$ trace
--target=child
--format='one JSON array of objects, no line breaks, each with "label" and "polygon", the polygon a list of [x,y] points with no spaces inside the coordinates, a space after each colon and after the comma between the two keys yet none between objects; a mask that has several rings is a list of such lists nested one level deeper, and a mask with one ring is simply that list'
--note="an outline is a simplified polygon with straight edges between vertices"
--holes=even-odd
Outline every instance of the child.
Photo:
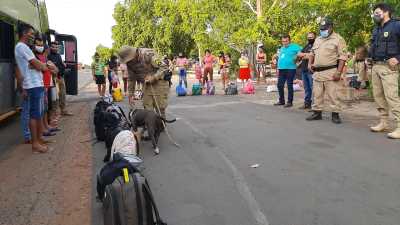
[{"label": "child", "polygon": [[239,78],[242,82],[242,88],[244,88],[245,81],[247,82],[250,78],[250,69],[249,60],[247,56],[246,52],[242,52],[241,55],[241,57],[239,59],[239,67],[240,65],[239,74]]},{"label": "child", "polygon": [[195,64],[194,66],[195,76],[196,78],[199,82],[199,84],[202,84],[202,68],[200,64],[199,59],[197,59]]}]

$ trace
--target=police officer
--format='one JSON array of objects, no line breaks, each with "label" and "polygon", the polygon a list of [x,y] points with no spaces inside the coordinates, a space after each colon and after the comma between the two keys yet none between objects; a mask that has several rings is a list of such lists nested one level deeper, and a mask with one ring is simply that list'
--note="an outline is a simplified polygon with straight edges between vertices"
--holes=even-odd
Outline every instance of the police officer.
[{"label": "police officer", "polygon": [[316,39],[311,51],[309,58],[309,70],[314,73],[313,76],[313,87],[314,101],[312,106],[313,114],[305,119],[309,121],[322,119],[322,112],[324,108],[324,96],[326,93],[330,101],[330,105],[332,112],[332,122],[336,124],[342,123],[339,114],[341,110],[341,103],[338,97],[337,92],[339,87],[339,83],[347,57],[346,42],[341,36],[333,31],[333,21],[329,18],[323,18],[320,23],[320,36]]},{"label": "police officer", "polygon": [[145,109],[151,110],[155,109],[161,116],[165,118],[165,113],[168,103],[168,95],[170,86],[169,84],[171,80],[171,74],[167,65],[164,60],[157,55],[153,49],[140,48],[136,48],[125,46],[121,48],[118,54],[122,63],[126,63],[128,70],[128,87],[129,103],[134,105],[134,95],[136,82],[144,83],[143,92],[143,105]]},{"label": "police officer", "polygon": [[388,134],[388,138],[400,139],[400,105],[398,80],[399,76],[400,46],[400,21],[397,21],[391,18],[392,10],[389,5],[382,3],[374,6],[373,20],[377,23],[372,35],[371,44],[370,55],[373,61],[372,76],[372,82],[374,98],[377,104],[381,119],[379,124],[369,129],[374,132],[382,132],[389,129],[388,121],[389,111],[389,107],[390,107],[397,123],[397,127],[393,132]]}]

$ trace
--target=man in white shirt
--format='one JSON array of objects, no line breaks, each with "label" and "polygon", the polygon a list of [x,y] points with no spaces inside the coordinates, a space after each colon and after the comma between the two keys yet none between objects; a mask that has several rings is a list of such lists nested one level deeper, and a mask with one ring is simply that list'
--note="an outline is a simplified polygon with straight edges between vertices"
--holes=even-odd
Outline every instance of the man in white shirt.
[{"label": "man in white shirt", "polygon": [[15,59],[21,74],[20,79],[22,79],[22,96],[28,99],[29,105],[29,117],[30,115],[29,125],[32,137],[32,151],[35,153],[44,153],[48,151],[48,147],[44,144],[44,140],[42,138],[43,129],[42,125],[43,109],[44,87],[42,73],[42,71],[53,70],[54,67],[40,62],[35,56],[29,46],[29,45],[33,45],[34,37],[34,28],[26,24],[21,24],[18,28],[19,41],[15,48]]}]

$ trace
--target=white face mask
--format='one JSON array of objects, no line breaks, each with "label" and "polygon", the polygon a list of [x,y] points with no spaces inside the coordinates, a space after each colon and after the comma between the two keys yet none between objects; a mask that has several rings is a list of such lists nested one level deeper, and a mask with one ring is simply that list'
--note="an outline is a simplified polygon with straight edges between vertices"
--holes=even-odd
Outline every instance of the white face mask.
[{"label": "white face mask", "polygon": [[44,49],[44,47],[42,46],[35,46],[36,51],[40,53],[43,53]]}]

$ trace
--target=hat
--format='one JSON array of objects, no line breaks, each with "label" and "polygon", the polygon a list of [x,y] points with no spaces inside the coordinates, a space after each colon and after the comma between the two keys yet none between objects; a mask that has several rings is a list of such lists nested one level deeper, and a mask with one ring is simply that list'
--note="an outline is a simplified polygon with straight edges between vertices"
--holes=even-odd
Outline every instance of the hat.
[{"label": "hat", "polygon": [[331,26],[333,26],[333,22],[331,18],[327,17],[323,18],[322,18],[319,24],[320,24],[320,30],[326,30]]},{"label": "hat", "polygon": [[137,53],[137,48],[136,48],[129,46],[123,46],[117,54],[120,59],[120,62],[125,64],[126,63],[130,61],[136,57]]}]

